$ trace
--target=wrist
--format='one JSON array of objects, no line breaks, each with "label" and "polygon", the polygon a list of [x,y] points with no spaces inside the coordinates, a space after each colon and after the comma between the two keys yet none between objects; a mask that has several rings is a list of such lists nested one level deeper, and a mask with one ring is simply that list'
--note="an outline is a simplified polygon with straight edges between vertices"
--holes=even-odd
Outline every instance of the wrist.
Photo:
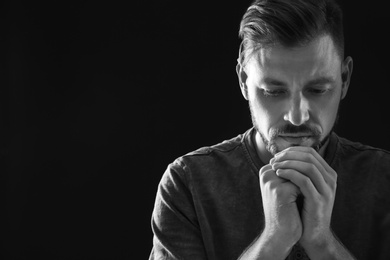
[{"label": "wrist", "polygon": [[242,254],[239,259],[242,260],[265,259],[276,260],[280,259],[281,260],[287,259],[286,258],[292,249],[292,248],[295,243],[289,240],[286,240],[286,236],[282,236],[274,230],[267,228],[263,230],[260,236],[256,238],[253,242]]},{"label": "wrist", "polygon": [[260,238],[260,244],[262,245],[261,248],[259,256],[262,256],[261,259],[278,259],[283,260],[281,259],[286,259],[293,247],[295,243],[294,243],[290,240],[285,239],[285,237],[281,237],[277,235],[273,234],[268,234],[264,232],[263,232]]},{"label": "wrist", "polygon": [[287,256],[291,250],[294,245],[298,242],[301,236],[301,229],[298,227],[294,228],[293,226],[288,229],[282,229],[282,230],[271,228],[266,227],[262,233],[260,238],[264,245],[268,245],[264,248],[268,248],[271,252],[277,252]]},{"label": "wrist", "polygon": [[315,237],[312,237],[312,240],[302,239],[300,241],[301,246],[305,249],[305,251],[311,259],[354,259],[348,251],[337,238],[329,228],[328,230],[324,231],[319,235]]}]

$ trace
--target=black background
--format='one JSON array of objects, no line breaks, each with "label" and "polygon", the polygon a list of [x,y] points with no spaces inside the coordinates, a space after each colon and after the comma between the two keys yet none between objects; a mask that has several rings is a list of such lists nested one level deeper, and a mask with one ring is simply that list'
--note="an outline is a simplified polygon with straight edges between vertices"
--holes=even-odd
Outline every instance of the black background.
[{"label": "black background", "polygon": [[[42,2],[17,0],[3,2],[1,8],[5,22],[3,42],[0,96],[1,100],[1,164],[5,166],[2,176],[3,222],[1,233],[4,259],[147,259],[152,246],[152,235],[150,221],[157,185],[167,165],[177,157],[202,146],[213,144],[240,134],[251,126],[247,103],[241,96],[235,72],[239,41],[237,36],[240,19],[251,1],[181,1],[177,0],[157,1],[60,1]],[[390,150],[388,115],[388,64],[387,9],[384,3],[373,6],[350,0],[341,2],[345,11],[346,53],[354,58],[354,70],[348,95],[342,105],[337,133],[350,139]]]}]

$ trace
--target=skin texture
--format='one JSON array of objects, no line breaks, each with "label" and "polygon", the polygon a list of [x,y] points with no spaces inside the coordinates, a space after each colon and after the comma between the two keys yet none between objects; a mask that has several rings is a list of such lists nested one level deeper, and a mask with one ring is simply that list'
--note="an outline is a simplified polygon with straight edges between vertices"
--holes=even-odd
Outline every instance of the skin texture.
[{"label": "skin texture", "polygon": [[[352,60],[349,56],[343,62],[338,55],[332,40],[329,36],[321,36],[304,47],[290,48],[285,48],[279,45],[261,50],[247,62],[245,68],[239,67],[237,68],[242,94],[249,103],[253,122],[260,134],[256,138],[261,158],[264,162],[268,162],[276,153],[292,145],[279,136],[275,140],[276,148],[274,152],[268,151],[262,139],[270,140],[271,132],[289,125],[311,128],[320,132],[322,140],[331,130],[335,122],[340,101],[346,96],[352,71]],[[294,145],[310,146],[319,140],[308,139],[304,141],[295,140]]]},{"label": "skin texture", "polygon": [[[338,240],[331,230],[330,222],[337,186],[337,174],[322,158],[327,143],[318,151],[312,148],[327,137],[332,130],[337,117],[340,101],[346,96],[352,71],[352,59],[348,57],[342,60],[338,54],[331,38],[323,34],[305,46],[293,48],[286,48],[279,45],[259,50],[243,67],[239,64],[237,68],[242,94],[249,103],[253,123],[257,130],[255,137],[258,155],[265,164],[259,173],[265,220],[265,229],[242,255],[240,259],[285,259],[295,243],[299,243],[311,259],[354,259]],[[303,206],[300,210],[297,205],[297,196],[303,196]]]}]

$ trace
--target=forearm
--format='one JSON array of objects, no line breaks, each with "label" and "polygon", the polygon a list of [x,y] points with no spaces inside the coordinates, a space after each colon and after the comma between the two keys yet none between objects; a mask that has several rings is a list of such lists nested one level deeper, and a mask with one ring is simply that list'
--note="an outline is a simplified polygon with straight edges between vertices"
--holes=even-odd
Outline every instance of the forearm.
[{"label": "forearm", "polygon": [[333,233],[329,233],[323,237],[326,237],[320,242],[316,242],[309,245],[304,246],[306,252],[311,259],[316,260],[320,260],[324,259],[329,260],[357,260],[337,238]]}]

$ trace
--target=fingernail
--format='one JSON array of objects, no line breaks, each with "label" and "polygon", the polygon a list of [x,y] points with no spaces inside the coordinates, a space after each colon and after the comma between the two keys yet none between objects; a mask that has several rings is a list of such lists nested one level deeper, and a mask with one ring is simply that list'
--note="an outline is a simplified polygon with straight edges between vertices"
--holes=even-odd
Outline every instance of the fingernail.
[{"label": "fingernail", "polygon": [[270,164],[273,164],[275,160],[275,158],[273,158],[270,160]]}]

